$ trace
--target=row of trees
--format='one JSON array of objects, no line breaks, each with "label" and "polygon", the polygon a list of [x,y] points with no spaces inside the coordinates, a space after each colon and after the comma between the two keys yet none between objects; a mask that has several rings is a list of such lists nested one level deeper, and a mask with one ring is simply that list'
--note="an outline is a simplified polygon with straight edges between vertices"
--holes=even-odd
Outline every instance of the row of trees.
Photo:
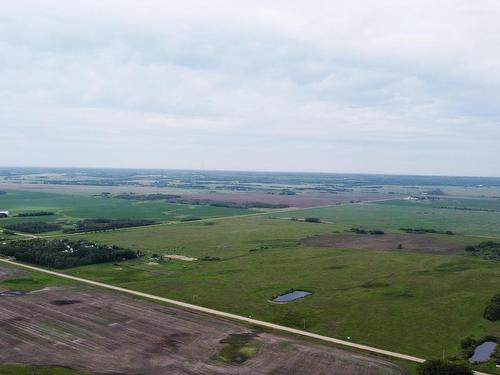
[{"label": "row of trees", "polygon": [[428,233],[435,234],[439,234],[454,235],[455,233],[451,231],[441,231],[433,229],[421,228],[400,228],[400,230],[406,232],[406,233],[423,234]]},{"label": "row of trees", "polygon": [[52,223],[38,222],[26,222],[24,223],[18,223],[6,225],[5,224],[4,228],[12,231],[16,231],[35,234],[53,231],[60,230],[62,225]]},{"label": "row of trees", "polygon": [[85,219],[78,222],[74,224],[74,228],[66,229],[63,231],[66,233],[84,232],[97,231],[102,231],[111,230],[130,227],[145,226],[155,224],[156,222],[152,220],[140,219]]},{"label": "row of trees", "polygon": [[17,214],[18,217],[27,217],[44,216],[51,216],[55,215],[54,212],[44,211],[35,211],[31,212],[25,212]]}]

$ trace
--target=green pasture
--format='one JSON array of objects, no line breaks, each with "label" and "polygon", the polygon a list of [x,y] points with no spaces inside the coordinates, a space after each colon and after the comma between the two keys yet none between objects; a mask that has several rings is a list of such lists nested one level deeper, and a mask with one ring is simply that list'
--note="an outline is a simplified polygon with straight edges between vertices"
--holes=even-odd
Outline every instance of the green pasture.
[{"label": "green pasture", "polygon": [[[197,261],[193,262],[171,261],[153,265],[146,259],[123,263],[118,267],[111,264],[103,264],[72,269],[66,272],[79,276],[238,314],[300,328],[305,324],[307,330],[344,339],[349,336],[353,341],[428,358],[441,356],[443,349],[450,356],[459,354],[460,340],[468,336],[500,335],[500,325],[483,319],[482,312],[491,296],[498,291],[500,268],[495,261],[485,261],[462,254],[451,256],[441,256],[409,253],[304,247],[297,241],[307,235],[342,232],[349,227],[341,224],[316,224],[260,217],[248,217],[217,221],[214,225],[195,223],[91,234],[83,237],[96,241],[130,246],[151,253],[176,253],[199,258],[204,256],[221,257],[220,261]],[[314,295],[286,304],[269,303],[270,298],[291,288],[312,290]],[[453,240],[465,243],[481,241],[476,238],[453,236]]]},{"label": "green pasture", "polygon": [[468,211],[463,210],[435,208],[414,202],[398,201],[385,201],[374,203],[349,204],[330,207],[291,211],[274,214],[272,215],[278,217],[296,217],[300,218],[313,217],[318,217],[325,221],[352,227],[362,226],[368,228],[372,228],[392,230],[397,230],[402,227],[434,229],[442,231],[450,230],[459,234],[489,236],[500,238],[500,212]]}]

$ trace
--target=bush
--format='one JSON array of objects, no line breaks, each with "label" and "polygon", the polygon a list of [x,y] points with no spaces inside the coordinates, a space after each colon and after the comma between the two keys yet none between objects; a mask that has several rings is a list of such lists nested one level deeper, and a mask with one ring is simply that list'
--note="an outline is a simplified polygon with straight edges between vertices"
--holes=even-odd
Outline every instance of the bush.
[{"label": "bush", "polygon": [[307,217],[309,218],[305,218],[305,222],[314,223],[321,223],[321,219],[316,217]]},{"label": "bush", "polygon": [[358,234],[367,234],[368,232],[367,230],[360,228],[351,228],[350,231],[355,233]]},{"label": "bush", "polygon": [[28,212],[20,213],[16,216],[21,217],[27,217],[44,216],[51,216],[55,214],[53,212],[43,211],[35,211],[33,212]]},{"label": "bush", "polygon": [[450,362],[439,360],[429,360],[420,365],[417,370],[417,374],[422,375],[472,375],[473,371],[466,365],[450,363]]},{"label": "bush", "polygon": [[467,337],[467,338],[462,340],[461,343],[462,354],[464,358],[468,358],[472,356],[474,352],[474,350],[478,343],[475,339],[471,337]]},{"label": "bush", "polygon": [[500,243],[492,241],[484,241],[474,246],[468,245],[465,249],[469,254],[479,256],[485,259],[494,260],[500,260]]},{"label": "bush", "polygon": [[222,259],[219,257],[207,256],[203,256],[205,257],[200,258],[200,261],[219,261]]},{"label": "bush", "polygon": [[496,321],[500,319],[500,294],[495,294],[488,305],[485,309],[483,315],[485,319],[492,321]]}]

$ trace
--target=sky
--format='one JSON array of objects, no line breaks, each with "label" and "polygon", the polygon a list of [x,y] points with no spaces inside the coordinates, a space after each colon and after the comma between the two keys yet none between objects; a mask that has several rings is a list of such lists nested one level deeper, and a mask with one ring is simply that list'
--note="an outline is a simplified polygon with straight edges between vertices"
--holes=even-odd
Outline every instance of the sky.
[{"label": "sky", "polygon": [[266,0],[154,1],[142,0],[30,1],[16,0],[0,4],[0,166],[109,167],[327,172],[500,176],[500,2],[496,0],[410,0],[320,1]]}]

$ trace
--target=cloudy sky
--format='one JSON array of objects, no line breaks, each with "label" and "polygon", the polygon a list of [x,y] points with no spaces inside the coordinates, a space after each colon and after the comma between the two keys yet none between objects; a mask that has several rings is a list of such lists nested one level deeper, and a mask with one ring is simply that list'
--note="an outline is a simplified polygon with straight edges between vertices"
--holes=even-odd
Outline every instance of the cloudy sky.
[{"label": "cloudy sky", "polygon": [[333,1],[254,0],[154,1],[101,0],[71,1],[4,1],[0,6],[0,166],[60,166],[267,170],[500,176],[500,4],[497,0]]}]

